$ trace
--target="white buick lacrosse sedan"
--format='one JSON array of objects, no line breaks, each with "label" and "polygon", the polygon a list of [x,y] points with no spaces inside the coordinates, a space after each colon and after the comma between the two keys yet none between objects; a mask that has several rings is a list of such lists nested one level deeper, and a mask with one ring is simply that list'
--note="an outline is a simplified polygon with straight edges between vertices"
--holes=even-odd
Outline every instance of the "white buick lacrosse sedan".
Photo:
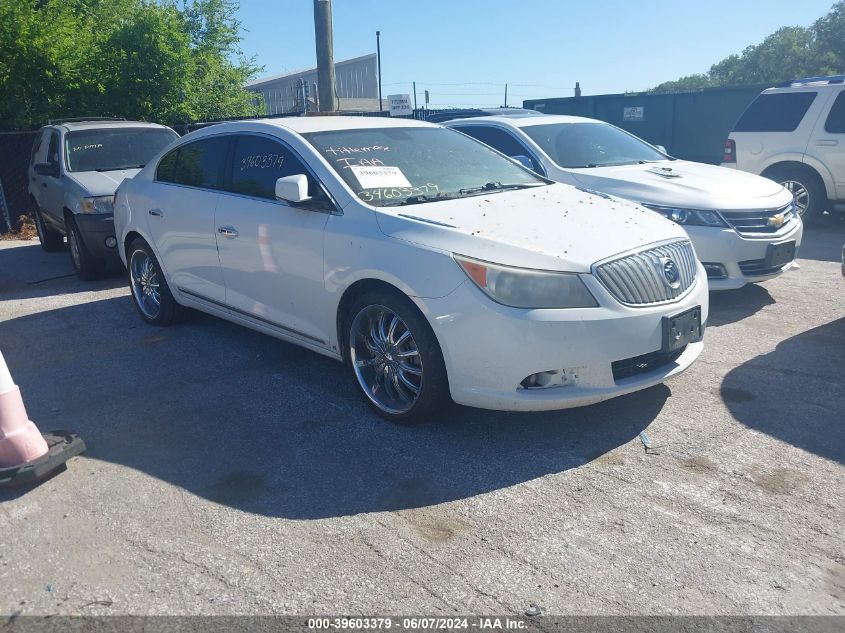
[{"label": "white buick lacrosse sedan", "polygon": [[345,362],[364,395],[381,415],[395,422],[419,421],[450,400],[466,405],[503,410],[551,410],[589,404],[654,385],[686,369],[700,353],[708,309],[708,280],[686,235],[678,225],[640,207],[547,181],[484,145],[453,130],[417,121],[356,117],[305,117],[218,124],[187,135],[120,186],[115,196],[115,221],[121,256],[127,266],[132,297],[143,320],[158,326],[175,322],[185,307],[199,309]]}]

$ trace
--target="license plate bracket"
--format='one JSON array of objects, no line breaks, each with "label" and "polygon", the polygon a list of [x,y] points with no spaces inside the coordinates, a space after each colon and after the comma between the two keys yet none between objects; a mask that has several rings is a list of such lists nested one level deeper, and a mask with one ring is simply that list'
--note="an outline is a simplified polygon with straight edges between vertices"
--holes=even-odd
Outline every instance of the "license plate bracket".
[{"label": "license plate bracket", "polygon": [[671,353],[691,343],[701,340],[702,336],[701,309],[699,305],[676,315],[662,317],[662,336],[663,342],[661,352],[666,353]]},{"label": "license plate bracket", "polygon": [[767,252],[765,260],[765,267],[769,269],[783,266],[795,259],[796,251],[796,241],[792,240],[787,242],[776,244],[769,244],[767,248]]}]

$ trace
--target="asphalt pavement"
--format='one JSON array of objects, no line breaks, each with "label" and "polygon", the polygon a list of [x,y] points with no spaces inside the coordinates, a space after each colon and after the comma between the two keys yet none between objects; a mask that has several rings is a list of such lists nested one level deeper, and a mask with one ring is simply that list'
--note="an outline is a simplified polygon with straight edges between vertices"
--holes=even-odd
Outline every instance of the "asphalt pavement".
[{"label": "asphalt pavement", "polygon": [[[806,231],[799,268],[767,283],[713,296],[705,353],[690,370],[666,384],[587,408],[538,414],[499,413],[456,407],[411,429],[388,425],[370,411],[340,363],[203,314],[170,329],[145,326],[133,308],[122,272],[90,284],[74,278],[67,252],[46,254],[36,242],[0,242],[0,347],[25,398],[29,415],[43,431],[65,427],[81,433],[89,449],[63,472],[33,489],[0,493],[0,614],[385,614],[522,613],[534,602],[548,614],[845,614],[845,283],[839,265],[845,221]],[[639,432],[646,431],[655,450],[646,453]]]}]

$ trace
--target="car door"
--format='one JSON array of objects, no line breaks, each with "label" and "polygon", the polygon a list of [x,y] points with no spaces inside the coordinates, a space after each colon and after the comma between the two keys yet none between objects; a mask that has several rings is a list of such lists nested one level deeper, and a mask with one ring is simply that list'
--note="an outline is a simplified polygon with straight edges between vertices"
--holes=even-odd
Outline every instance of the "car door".
[{"label": "car door", "polygon": [[[331,337],[328,328],[328,301],[323,282],[323,231],[334,207],[324,190],[300,158],[291,148],[274,137],[257,134],[236,135],[223,193],[218,203],[216,217],[218,251],[226,287],[226,303],[236,312],[316,344],[327,346]],[[275,199],[275,185],[277,178],[304,173],[308,177],[311,202],[294,205]]]},{"label": "car door", "polygon": [[807,152],[814,154],[830,171],[834,180],[837,200],[845,200],[845,89],[842,89],[835,97],[826,118],[820,121],[815,130]]},{"label": "car door", "polygon": [[181,145],[164,156],[158,164],[149,194],[144,201],[146,208],[138,210],[145,214],[148,231],[154,243],[154,247],[171,283],[179,292],[216,305],[225,305],[225,287],[217,253],[215,214],[220,195],[230,136],[214,136]]},{"label": "car door", "polygon": [[42,216],[47,223],[59,228],[64,232],[63,200],[60,135],[59,130],[49,129],[49,138],[45,138],[40,147],[46,147],[46,151],[37,156],[36,160],[53,168],[53,173],[49,175],[33,173],[37,190],[38,190],[37,201],[42,212]]},{"label": "car door", "polygon": [[[519,158],[520,162],[537,173],[545,176],[546,172],[541,162],[528,147],[509,130],[487,125],[472,124],[463,126],[454,126],[454,128],[482,142],[504,154],[512,158]],[[525,163],[526,158],[530,165]]]}]

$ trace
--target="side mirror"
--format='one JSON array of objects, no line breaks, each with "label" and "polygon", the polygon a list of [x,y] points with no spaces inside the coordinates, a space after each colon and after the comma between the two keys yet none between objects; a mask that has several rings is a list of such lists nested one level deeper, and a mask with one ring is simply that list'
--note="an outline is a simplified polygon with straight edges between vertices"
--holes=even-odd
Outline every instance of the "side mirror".
[{"label": "side mirror", "polygon": [[659,151],[663,153],[668,155],[668,153],[666,149],[663,145],[654,145],[655,148]]},{"label": "side mirror", "polygon": [[515,160],[528,169],[533,171],[535,168],[533,163],[529,157],[525,155],[516,155],[510,157]]},{"label": "side mirror", "polygon": [[58,177],[59,173],[58,165],[45,163],[41,163],[34,166],[34,170],[36,174],[44,176],[49,176]]},{"label": "side mirror", "polygon": [[308,180],[306,175],[302,174],[298,174],[280,178],[276,181],[275,188],[275,194],[277,199],[292,203],[300,203],[311,199],[308,195]]}]

